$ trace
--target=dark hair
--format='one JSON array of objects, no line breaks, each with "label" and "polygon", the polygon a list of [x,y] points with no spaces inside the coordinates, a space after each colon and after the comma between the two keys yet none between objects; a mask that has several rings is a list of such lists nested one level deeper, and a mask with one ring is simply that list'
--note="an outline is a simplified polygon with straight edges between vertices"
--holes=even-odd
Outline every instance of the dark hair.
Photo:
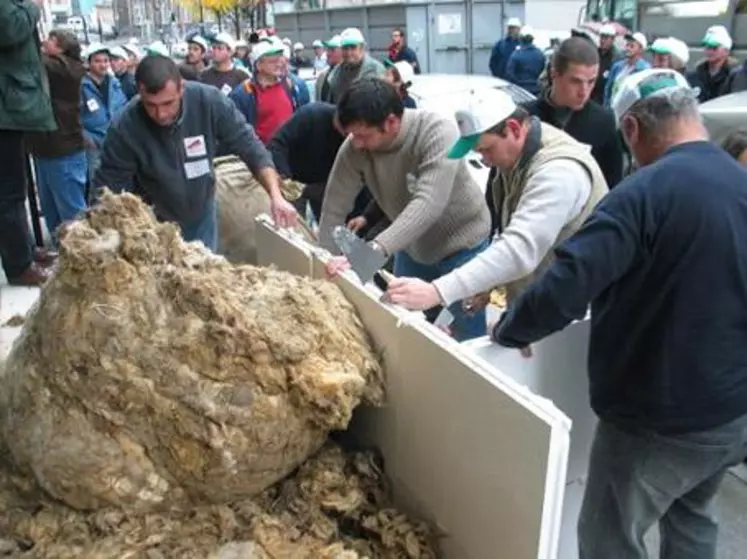
[{"label": "dark hair", "polygon": [[260,42],[259,34],[257,32],[253,31],[249,34],[248,41],[251,44],[256,44]]},{"label": "dark hair", "polygon": [[403,29],[399,27],[395,27],[392,31],[392,33],[397,33],[402,37],[404,38],[404,33]]},{"label": "dark hair", "polygon": [[739,128],[729,133],[723,141],[722,144],[723,149],[736,159],[738,159],[743,152],[747,149],[747,128]]},{"label": "dark hair", "polygon": [[531,115],[524,107],[518,106],[508,117],[498,124],[485,131],[485,133],[493,134],[504,137],[506,129],[507,123],[510,120],[514,120],[522,124],[528,120]]},{"label": "dark hair", "polygon": [[393,115],[400,118],[404,111],[403,101],[401,95],[394,86],[380,78],[371,77],[355,80],[343,94],[337,104],[337,115],[341,125],[345,127],[355,123],[360,123],[370,126],[382,127],[389,116]]},{"label": "dark hair", "polygon": [[61,29],[54,29],[49,34],[50,37],[55,39],[63,54],[74,59],[79,60],[82,58],[82,51],[80,43],[75,34],[69,31]]},{"label": "dark hair", "polygon": [[135,80],[138,86],[142,86],[147,93],[153,94],[162,91],[168,82],[172,81],[179,85],[182,80],[182,76],[177,65],[171,58],[156,54],[149,54],[142,59],[137,68],[135,74]]},{"label": "dark hair", "polygon": [[567,71],[570,65],[576,64],[584,66],[591,66],[600,64],[598,50],[588,40],[581,37],[572,37],[563,41],[553,55],[552,60],[553,69],[560,75]]}]

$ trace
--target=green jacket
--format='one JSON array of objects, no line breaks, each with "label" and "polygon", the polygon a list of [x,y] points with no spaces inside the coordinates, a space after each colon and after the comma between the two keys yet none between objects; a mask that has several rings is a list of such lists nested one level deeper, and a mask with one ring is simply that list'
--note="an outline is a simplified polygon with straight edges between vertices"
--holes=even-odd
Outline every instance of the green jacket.
[{"label": "green jacket", "polygon": [[41,60],[38,42],[37,25],[40,15],[40,9],[30,0],[0,0],[0,130],[41,131],[54,131],[56,126],[51,104],[47,79]]}]

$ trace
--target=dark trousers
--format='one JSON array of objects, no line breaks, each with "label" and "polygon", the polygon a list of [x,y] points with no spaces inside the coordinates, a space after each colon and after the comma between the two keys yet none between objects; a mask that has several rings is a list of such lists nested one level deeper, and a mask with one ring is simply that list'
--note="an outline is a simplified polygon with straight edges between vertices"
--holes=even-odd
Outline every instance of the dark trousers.
[{"label": "dark trousers", "polygon": [[28,218],[25,204],[27,193],[25,153],[23,143],[23,133],[18,131],[0,130],[0,257],[7,278],[17,278],[32,264],[32,243],[29,230]]}]

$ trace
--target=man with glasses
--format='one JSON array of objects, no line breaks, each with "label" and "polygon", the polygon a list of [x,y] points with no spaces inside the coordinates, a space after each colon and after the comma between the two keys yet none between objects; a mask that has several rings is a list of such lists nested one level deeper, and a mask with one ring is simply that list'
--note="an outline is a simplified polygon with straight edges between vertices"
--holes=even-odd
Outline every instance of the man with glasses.
[{"label": "man with glasses", "polygon": [[385,66],[367,53],[365,40],[360,30],[356,28],[347,28],[340,34],[340,44],[342,51],[342,61],[329,74],[330,92],[330,99],[333,103],[339,101],[352,82],[358,79],[368,77],[382,77],[386,74]]},{"label": "man with glasses", "polygon": [[388,50],[388,59],[391,63],[395,64],[402,61],[407,62],[412,66],[415,74],[420,74],[421,71],[418,60],[417,55],[413,49],[407,46],[403,30],[399,28],[395,28],[392,33],[392,42]]}]

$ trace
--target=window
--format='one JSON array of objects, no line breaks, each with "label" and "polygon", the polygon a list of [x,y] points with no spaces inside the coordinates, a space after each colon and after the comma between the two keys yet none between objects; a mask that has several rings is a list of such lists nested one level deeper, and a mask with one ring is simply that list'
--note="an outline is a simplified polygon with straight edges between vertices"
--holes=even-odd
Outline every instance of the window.
[{"label": "window", "polygon": [[648,0],[640,2],[645,14],[656,15],[664,15],[674,17],[715,17],[725,15],[728,9],[729,0]]}]

